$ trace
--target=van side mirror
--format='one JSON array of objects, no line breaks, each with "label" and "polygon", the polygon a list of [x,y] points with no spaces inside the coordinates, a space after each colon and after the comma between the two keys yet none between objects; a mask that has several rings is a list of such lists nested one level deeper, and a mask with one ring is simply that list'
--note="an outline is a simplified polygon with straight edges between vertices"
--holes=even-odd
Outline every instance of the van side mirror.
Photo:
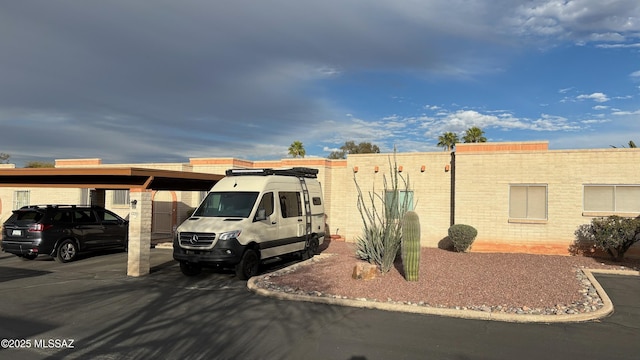
[{"label": "van side mirror", "polygon": [[254,222],[255,221],[262,221],[267,219],[266,214],[266,210],[264,209],[258,209],[256,214]]}]

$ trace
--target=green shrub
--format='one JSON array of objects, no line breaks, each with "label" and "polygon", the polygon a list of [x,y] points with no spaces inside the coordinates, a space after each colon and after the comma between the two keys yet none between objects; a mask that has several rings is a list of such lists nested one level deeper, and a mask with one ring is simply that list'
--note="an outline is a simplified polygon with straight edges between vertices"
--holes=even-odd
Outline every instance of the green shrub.
[{"label": "green shrub", "polygon": [[595,246],[605,251],[616,261],[621,261],[624,257],[625,252],[636,242],[640,241],[640,217],[634,218],[625,218],[615,215],[607,217],[594,218],[589,226],[582,225],[576,230],[577,242],[579,239],[592,241]]},{"label": "green shrub", "polygon": [[448,234],[450,239],[453,244],[455,250],[459,252],[467,252],[470,248],[477,235],[477,230],[473,227],[469,225],[461,224],[453,224],[448,230]]}]

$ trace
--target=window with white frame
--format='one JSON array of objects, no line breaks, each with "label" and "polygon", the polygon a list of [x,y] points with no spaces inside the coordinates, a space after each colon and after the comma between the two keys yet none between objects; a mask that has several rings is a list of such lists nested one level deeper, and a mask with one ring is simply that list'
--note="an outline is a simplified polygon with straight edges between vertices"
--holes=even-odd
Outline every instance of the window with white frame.
[{"label": "window with white frame", "polygon": [[547,220],[547,184],[510,184],[509,203],[509,219]]},{"label": "window with white frame", "polygon": [[18,190],[14,192],[13,207],[14,211],[15,209],[19,209],[24,206],[26,206],[30,204],[30,191],[28,190]]},{"label": "window with white frame", "polygon": [[585,212],[629,213],[636,213],[640,212],[640,185],[584,185],[583,200],[583,208]]},{"label": "window with white frame", "polygon": [[114,190],[112,194],[112,204],[115,205],[129,205],[130,199],[130,197],[129,190]]}]

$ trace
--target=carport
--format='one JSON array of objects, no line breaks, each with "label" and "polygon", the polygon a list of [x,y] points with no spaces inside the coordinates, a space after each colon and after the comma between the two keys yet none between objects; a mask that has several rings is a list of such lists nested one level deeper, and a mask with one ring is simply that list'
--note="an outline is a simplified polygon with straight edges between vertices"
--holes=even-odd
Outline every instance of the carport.
[{"label": "carport", "polygon": [[95,189],[97,193],[95,205],[104,206],[105,202],[104,190],[130,190],[129,239],[127,275],[136,277],[148,274],[150,270],[150,260],[152,213],[152,192],[161,190],[176,191],[207,191],[218,181],[224,177],[223,175],[155,169],[120,167],[116,168],[100,167],[102,168],[40,168],[0,169],[0,187],[88,188]]}]

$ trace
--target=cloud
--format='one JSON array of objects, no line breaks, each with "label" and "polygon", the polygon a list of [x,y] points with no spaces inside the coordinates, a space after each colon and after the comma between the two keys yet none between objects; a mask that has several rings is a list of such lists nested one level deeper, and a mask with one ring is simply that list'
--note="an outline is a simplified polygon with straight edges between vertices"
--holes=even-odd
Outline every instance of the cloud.
[{"label": "cloud", "polygon": [[621,42],[636,38],[640,35],[640,3],[636,0],[603,1],[597,0],[575,0],[571,1],[559,0],[535,0],[526,2],[518,6],[511,21],[520,34],[527,34],[544,37],[555,37],[571,39],[576,41],[615,42]]},{"label": "cloud", "polygon": [[612,115],[619,116],[638,115],[640,115],[640,110],[630,111],[624,111],[618,110],[612,112]]},{"label": "cloud", "polygon": [[595,46],[599,48],[610,49],[629,48],[640,48],[640,43],[629,43],[625,44],[598,44]]},{"label": "cloud", "polygon": [[598,93],[587,94],[583,94],[576,97],[576,99],[581,100],[592,100],[600,103],[602,102],[606,102],[610,100],[604,93],[596,92]]},{"label": "cloud", "polygon": [[[475,81],[480,74],[503,72],[514,53],[531,50],[536,38],[594,42],[630,47],[640,39],[638,0],[622,0],[611,3],[592,0],[559,1],[461,0],[405,1],[385,0],[370,2],[328,0],[303,4],[295,0],[214,2],[197,0],[140,2],[117,0],[92,2],[55,0],[39,2],[37,8],[29,1],[0,2],[0,74],[0,122],[4,123],[0,136],[1,152],[10,152],[14,159],[81,157],[101,157],[107,162],[183,161],[190,157],[278,158],[286,155],[288,145],[296,138],[318,150],[349,140],[381,142],[388,150],[396,140],[422,147],[411,139],[414,127],[436,136],[445,130],[463,131],[474,125],[490,129],[547,131],[572,129],[578,125],[562,116],[528,114],[517,116],[508,111],[465,110],[466,99],[426,99],[432,105],[420,106],[421,101],[400,97],[405,105],[412,102],[424,114],[406,115],[403,109],[387,110],[373,98],[350,100],[372,89],[391,93],[400,74],[438,91],[438,80]],[[607,96],[593,97],[594,93],[583,99],[599,102]],[[354,82],[366,83],[362,90],[352,86]],[[464,105],[445,107],[455,100]]]}]

